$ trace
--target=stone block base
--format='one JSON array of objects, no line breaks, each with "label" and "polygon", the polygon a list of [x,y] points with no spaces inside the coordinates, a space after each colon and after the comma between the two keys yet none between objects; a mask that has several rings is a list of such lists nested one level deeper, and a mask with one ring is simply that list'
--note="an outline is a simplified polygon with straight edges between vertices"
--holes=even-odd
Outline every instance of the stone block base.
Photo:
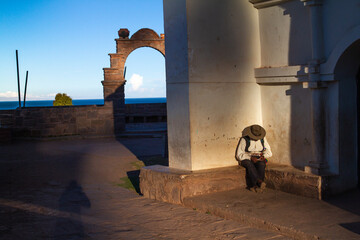
[{"label": "stone block base", "polygon": [[[246,187],[245,176],[245,169],[241,167],[237,166],[197,171],[185,171],[158,165],[143,167],[140,173],[140,189],[143,195],[148,198],[178,204],[182,204],[184,198],[194,196]],[[266,183],[269,188],[303,196],[320,199],[324,196],[326,184],[325,177],[310,174],[292,167],[288,166],[273,164],[268,164],[266,170]]]},{"label": "stone block base", "polygon": [[273,164],[268,164],[266,171],[266,179],[267,187],[285,192],[303,196],[313,198],[321,199],[324,197],[326,188],[326,177],[308,173],[290,166]]},{"label": "stone block base", "polygon": [[143,195],[148,198],[178,204],[182,204],[184,198],[198,195],[235,189],[241,187],[245,187],[245,169],[241,168],[237,166],[207,170],[193,171],[184,171],[163,166],[157,165],[144,167],[142,168],[140,174],[140,190]]}]

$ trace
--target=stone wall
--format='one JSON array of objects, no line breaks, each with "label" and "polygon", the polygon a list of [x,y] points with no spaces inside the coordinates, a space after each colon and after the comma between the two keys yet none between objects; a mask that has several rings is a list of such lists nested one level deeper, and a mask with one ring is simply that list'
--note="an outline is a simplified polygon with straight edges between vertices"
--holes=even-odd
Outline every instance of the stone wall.
[{"label": "stone wall", "polygon": [[0,128],[10,128],[14,125],[14,121],[13,116],[16,110],[1,110],[0,113]]},{"label": "stone wall", "polygon": [[[106,108],[103,106],[90,105],[88,106],[77,106],[55,107],[37,107],[13,110],[12,126],[8,126],[12,129],[13,136],[18,137],[51,137],[60,136],[83,135],[110,135],[114,134],[114,120],[113,113],[111,108]],[[4,115],[1,110],[0,115],[0,121],[4,119]]]},{"label": "stone wall", "polygon": [[128,122],[166,122],[166,103],[156,103],[152,104],[127,104],[125,107],[127,113],[117,113],[114,118],[113,108],[100,105],[78,106],[50,107],[35,107],[12,110],[4,110],[0,111],[0,139],[6,141],[9,139],[9,130],[11,130],[13,137],[46,137],[73,136],[77,135],[82,136],[109,136],[118,134],[125,130],[125,115]]},{"label": "stone wall", "polygon": [[126,104],[125,109],[126,123],[136,123],[157,122],[166,122],[167,118],[167,114],[166,103],[149,103],[145,104]]}]

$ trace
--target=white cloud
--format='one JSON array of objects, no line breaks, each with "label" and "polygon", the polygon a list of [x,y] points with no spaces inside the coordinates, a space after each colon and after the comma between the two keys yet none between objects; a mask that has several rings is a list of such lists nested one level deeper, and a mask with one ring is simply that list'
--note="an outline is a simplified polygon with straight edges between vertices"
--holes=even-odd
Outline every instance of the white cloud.
[{"label": "white cloud", "polygon": [[45,96],[49,97],[55,97],[56,95],[56,93],[50,93]]},{"label": "white cloud", "polygon": [[[53,100],[56,94],[56,93],[41,94],[37,94],[27,93],[26,98],[26,100]],[[17,92],[9,91],[5,91],[7,92],[0,92],[0,101],[11,101],[18,100],[18,97]],[[21,95],[21,99],[23,102],[24,95],[23,97],[23,92]]]},{"label": "white cloud", "polygon": [[6,92],[1,93],[0,91],[0,97],[7,98],[16,98],[18,96],[16,92],[8,91]]},{"label": "white cloud", "polygon": [[143,77],[137,74],[133,74],[130,79],[129,82],[131,85],[133,91],[141,90],[140,87],[141,86],[143,85]]}]

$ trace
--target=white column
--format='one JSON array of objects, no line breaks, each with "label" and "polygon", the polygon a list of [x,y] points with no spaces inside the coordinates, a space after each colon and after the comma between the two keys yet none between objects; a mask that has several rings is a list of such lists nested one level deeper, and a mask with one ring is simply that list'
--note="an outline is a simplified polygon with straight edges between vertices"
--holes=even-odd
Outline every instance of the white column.
[{"label": "white column", "polygon": [[325,101],[325,84],[320,81],[320,64],[323,60],[323,46],[322,13],[322,0],[302,0],[305,6],[309,7],[311,25],[312,59],[309,63],[309,81],[308,86],[311,90],[311,94],[312,134],[312,159],[310,159],[309,164],[305,169],[306,172],[310,172],[318,175],[322,174],[327,167],[327,164],[325,155],[326,133]]},{"label": "white column", "polygon": [[258,13],[249,2],[236,0],[164,0],[164,6],[166,45],[166,66],[169,154],[169,167],[186,170],[200,170],[237,165],[234,155],[238,141],[244,128],[252,124],[261,124],[261,101],[260,88],[255,80],[253,69],[260,66],[260,51]]}]

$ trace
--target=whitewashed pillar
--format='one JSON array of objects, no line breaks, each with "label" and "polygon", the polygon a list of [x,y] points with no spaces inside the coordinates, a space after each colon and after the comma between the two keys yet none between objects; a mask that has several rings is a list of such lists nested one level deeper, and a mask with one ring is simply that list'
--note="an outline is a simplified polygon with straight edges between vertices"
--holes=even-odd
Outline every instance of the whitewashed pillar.
[{"label": "whitewashed pillar", "polygon": [[305,6],[309,8],[310,12],[312,52],[312,59],[309,63],[309,81],[306,86],[311,89],[311,104],[312,126],[311,124],[312,132],[312,159],[310,159],[308,166],[305,167],[305,171],[315,174],[321,175],[328,166],[326,160],[325,148],[326,144],[326,132],[325,95],[326,85],[320,80],[320,65],[323,61],[323,51],[322,6],[322,0],[302,0]]}]

